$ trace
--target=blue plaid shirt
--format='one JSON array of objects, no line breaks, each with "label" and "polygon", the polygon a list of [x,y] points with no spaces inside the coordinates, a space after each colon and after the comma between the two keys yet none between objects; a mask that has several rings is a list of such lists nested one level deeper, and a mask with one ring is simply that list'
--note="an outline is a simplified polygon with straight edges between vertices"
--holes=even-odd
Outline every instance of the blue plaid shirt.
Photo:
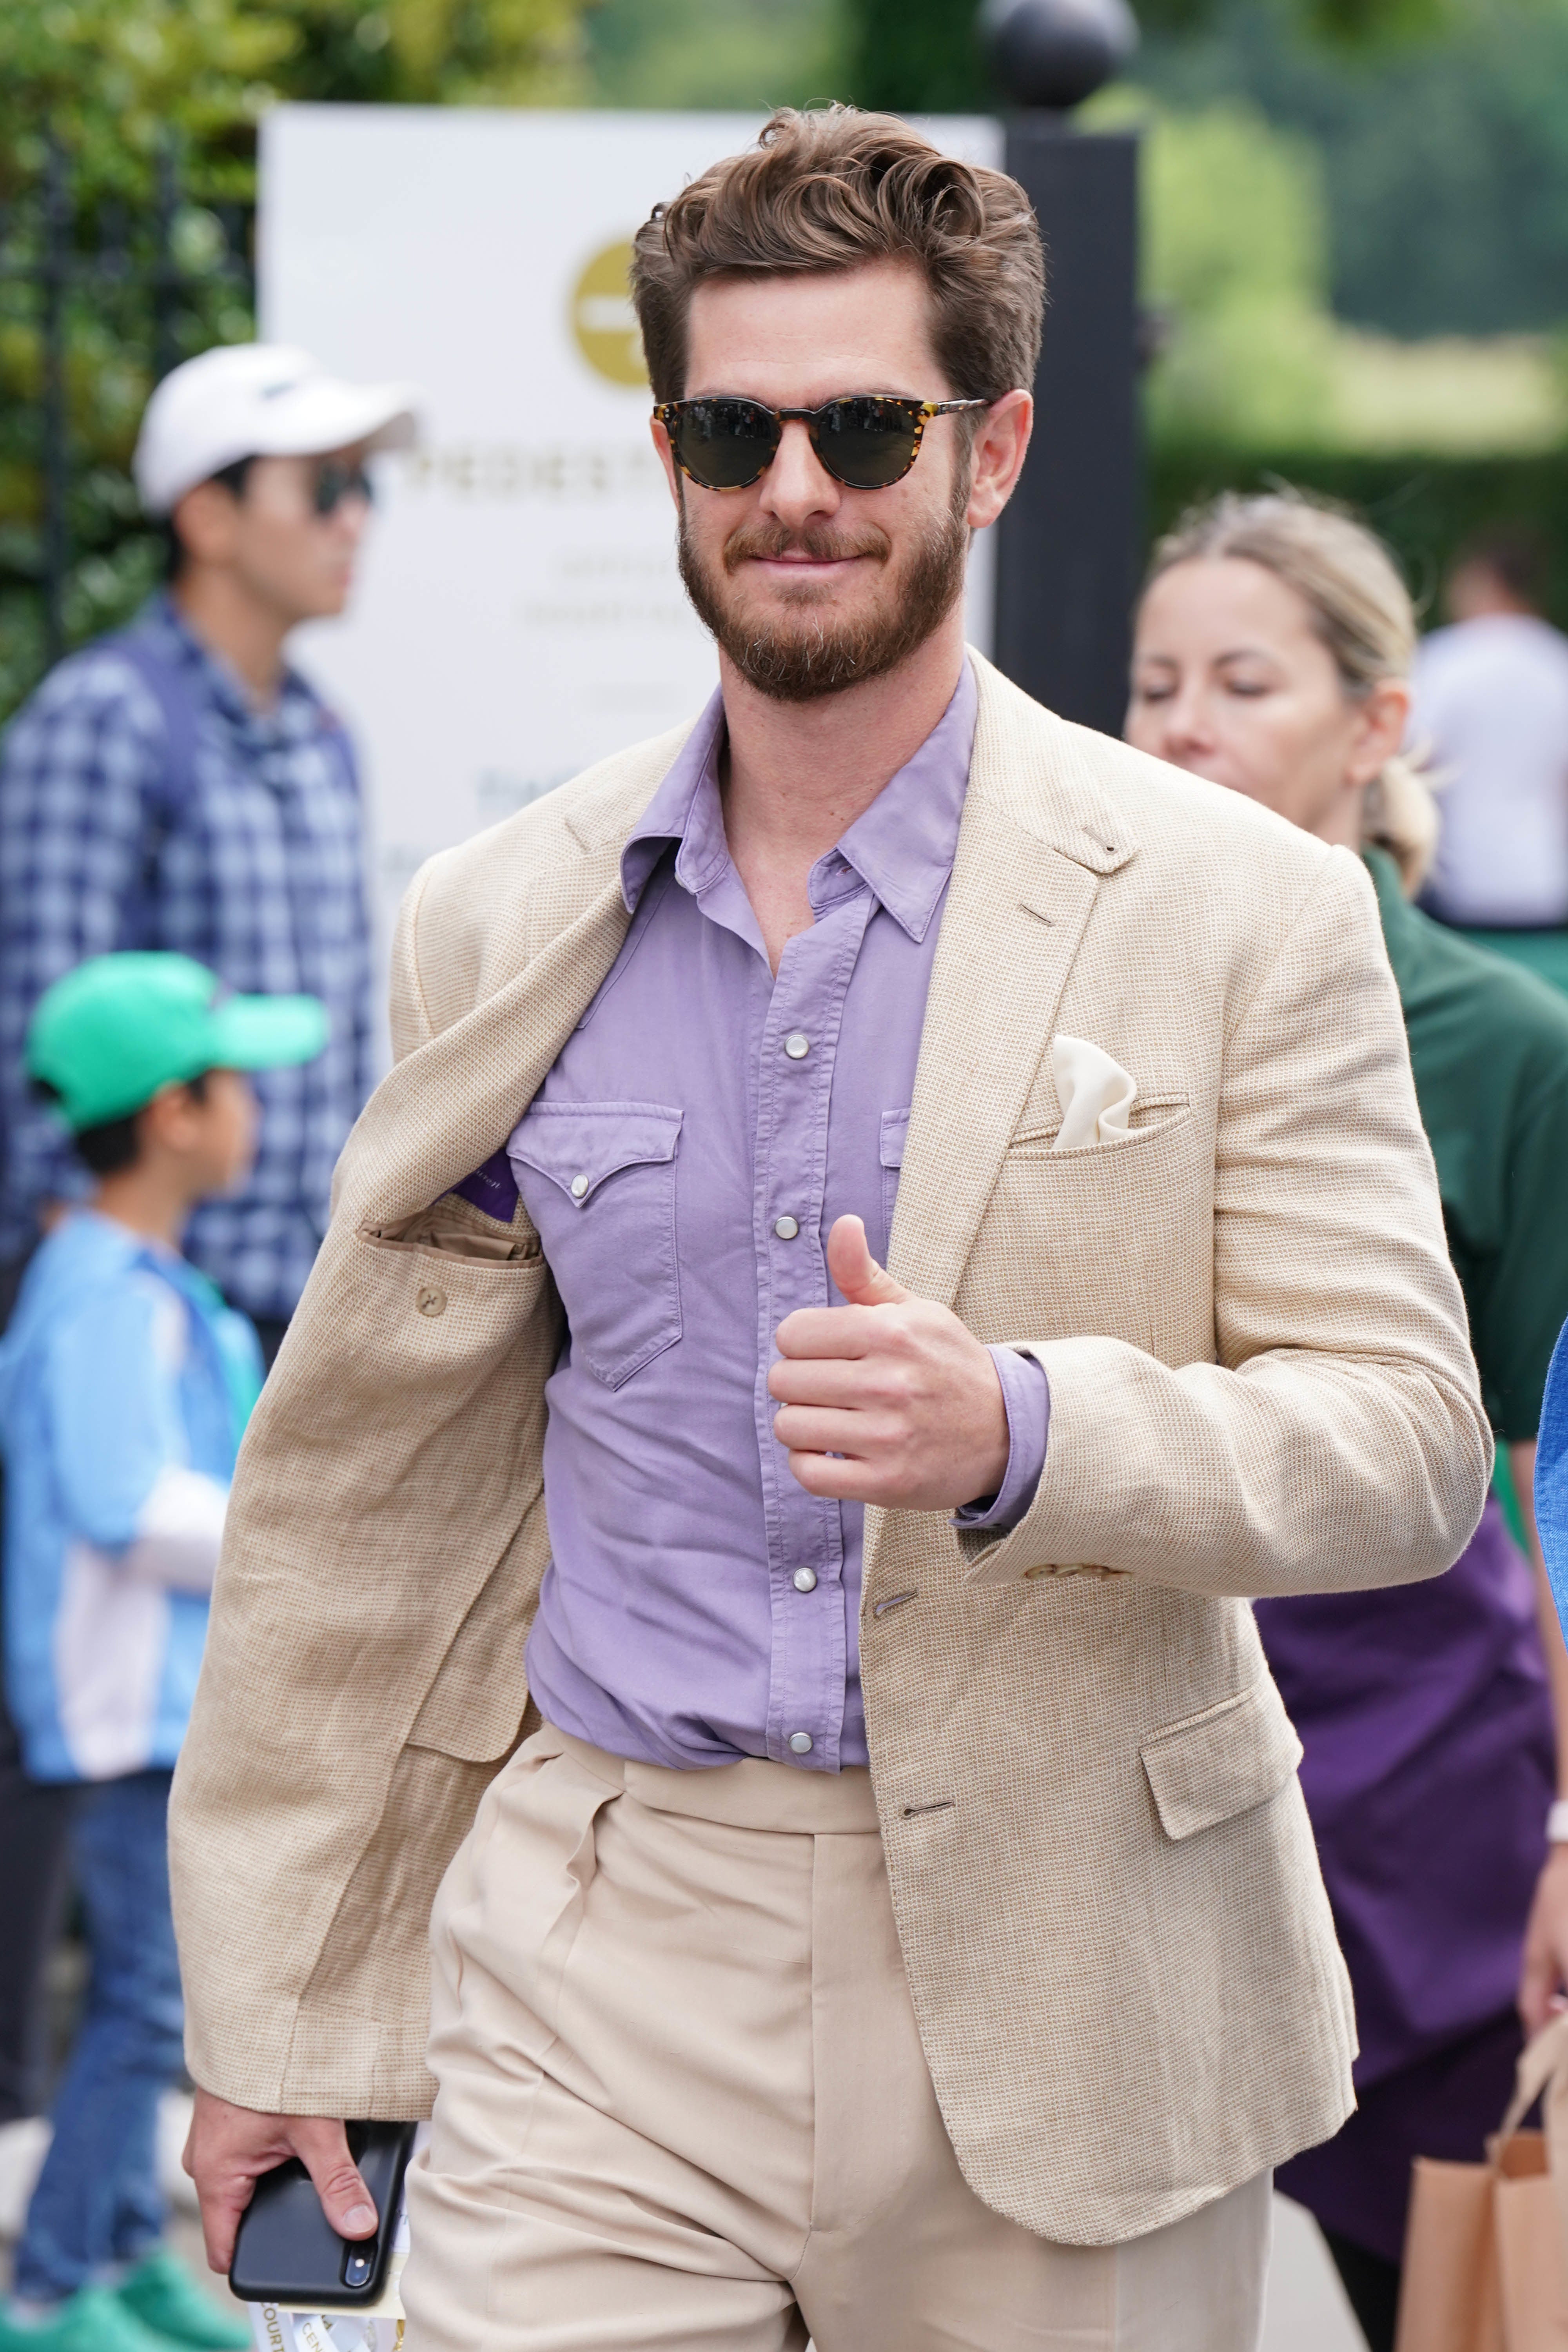
[{"label": "blue plaid shirt", "polygon": [[43,989],[87,956],[134,947],[177,950],[200,960],[238,992],[313,992],[330,1011],[331,1042],[315,1062],[256,1076],[263,1111],[258,1160],[242,1192],[202,1205],[190,1226],[185,1254],[241,1308],[268,1318],[293,1311],[326,1226],[332,1167],[370,1087],[370,948],[358,784],[345,740],[306,681],[289,672],[274,707],[256,711],[230,671],[204,648],[163,595],[137,622],[188,672],[197,726],[193,792],[169,809],[161,801],[169,741],[163,711],[140,674],[109,639],[61,663],[16,716],[0,751],[0,1261],[19,1255],[36,1235],[37,1202],[47,1197],[80,1197],[85,1182],[57,1118],[32,1099],[22,1064],[26,1025]]}]

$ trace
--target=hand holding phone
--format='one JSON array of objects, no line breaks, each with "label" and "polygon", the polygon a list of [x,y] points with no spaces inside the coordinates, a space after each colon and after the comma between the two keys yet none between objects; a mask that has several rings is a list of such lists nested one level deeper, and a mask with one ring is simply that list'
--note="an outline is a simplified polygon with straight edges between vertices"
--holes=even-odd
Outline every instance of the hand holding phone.
[{"label": "hand holding phone", "polygon": [[242,2301],[313,2309],[374,2302],[383,2287],[405,2168],[417,2126],[412,2123],[361,2122],[346,2126],[347,2148],[374,2201],[378,2223],[373,2234],[351,2240],[332,2229],[312,2179],[296,2158],[258,2177],[251,2200],[238,2225],[229,2273],[230,2288]]},{"label": "hand holding phone", "polygon": [[292,2117],[246,2109],[198,2086],[184,2165],[198,2189],[209,2267],[226,2274],[231,2266],[236,2231],[259,2177],[295,2158],[304,2164],[332,2230],[342,2239],[363,2240],[379,2228],[374,2202],[351,2156],[343,2123],[326,2117]]}]

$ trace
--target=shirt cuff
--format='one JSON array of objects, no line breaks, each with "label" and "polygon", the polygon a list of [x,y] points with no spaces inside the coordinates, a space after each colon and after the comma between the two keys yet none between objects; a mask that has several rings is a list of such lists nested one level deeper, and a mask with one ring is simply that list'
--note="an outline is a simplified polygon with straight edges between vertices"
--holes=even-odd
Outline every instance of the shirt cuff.
[{"label": "shirt cuff", "polygon": [[1001,1383],[1009,1434],[1009,1460],[1002,1485],[994,1496],[975,1500],[954,1513],[953,1524],[961,1529],[1008,1534],[1021,1521],[1033,1501],[1044,1469],[1048,1438],[1050,1397],[1047,1373],[1037,1359],[1006,1346],[993,1346],[989,1349]]}]

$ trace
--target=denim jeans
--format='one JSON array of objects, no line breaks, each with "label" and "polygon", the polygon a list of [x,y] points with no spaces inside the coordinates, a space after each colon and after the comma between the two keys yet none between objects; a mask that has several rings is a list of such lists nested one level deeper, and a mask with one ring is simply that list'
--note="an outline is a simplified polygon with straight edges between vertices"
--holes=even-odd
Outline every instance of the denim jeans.
[{"label": "denim jeans", "polygon": [[183,2008],[171,1911],[166,1853],[166,1817],[172,1773],[151,1770],[81,1788],[73,1826],[73,1864],[87,1921],[90,1969],[81,2028],[53,2106],[54,2137],[34,2194],[15,2262],[14,2292],[39,2303],[64,2297],[114,2266],[133,2263],[151,2249],[162,2233],[165,2211],[156,2176],[156,2127],[159,2094],[180,2077]]}]

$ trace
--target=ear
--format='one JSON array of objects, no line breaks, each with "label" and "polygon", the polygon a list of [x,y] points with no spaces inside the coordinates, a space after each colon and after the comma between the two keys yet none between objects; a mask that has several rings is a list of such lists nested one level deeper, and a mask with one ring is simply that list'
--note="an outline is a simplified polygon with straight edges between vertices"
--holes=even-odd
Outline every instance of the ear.
[{"label": "ear", "polygon": [[154,1094],[138,1115],[143,1150],[154,1147],[177,1155],[189,1149],[194,1135],[199,1131],[205,1114],[205,1105],[198,1103],[184,1083],[171,1080]]},{"label": "ear", "polygon": [[187,1123],[189,1099],[184,1087],[173,1081],[161,1087],[137,1113],[138,1139],[141,1152],[179,1150]]},{"label": "ear", "polygon": [[1011,496],[1023,466],[1032,433],[1034,404],[1030,393],[1014,389],[991,406],[984,416],[973,444],[970,497],[964,520],[972,530],[984,529],[997,520]]},{"label": "ear", "polygon": [[239,504],[226,486],[208,479],[193,487],[174,504],[170,521],[192,562],[218,566],[232,560]]},{"label": "ear", "polygon": [[1392,678],[1379,681],[1357,706],[1357,720],[1346,772],[1346,784],[1357,787],[1367,785],[1399,751],[1407,730],[1412,698],[1406,680]]},{"label": "ear", "polygon": [[667,428],[657,417],[650,417],[650,429],[656,453],[664,470],[672,499],[679,512],[683,509],[680,481]]}]

